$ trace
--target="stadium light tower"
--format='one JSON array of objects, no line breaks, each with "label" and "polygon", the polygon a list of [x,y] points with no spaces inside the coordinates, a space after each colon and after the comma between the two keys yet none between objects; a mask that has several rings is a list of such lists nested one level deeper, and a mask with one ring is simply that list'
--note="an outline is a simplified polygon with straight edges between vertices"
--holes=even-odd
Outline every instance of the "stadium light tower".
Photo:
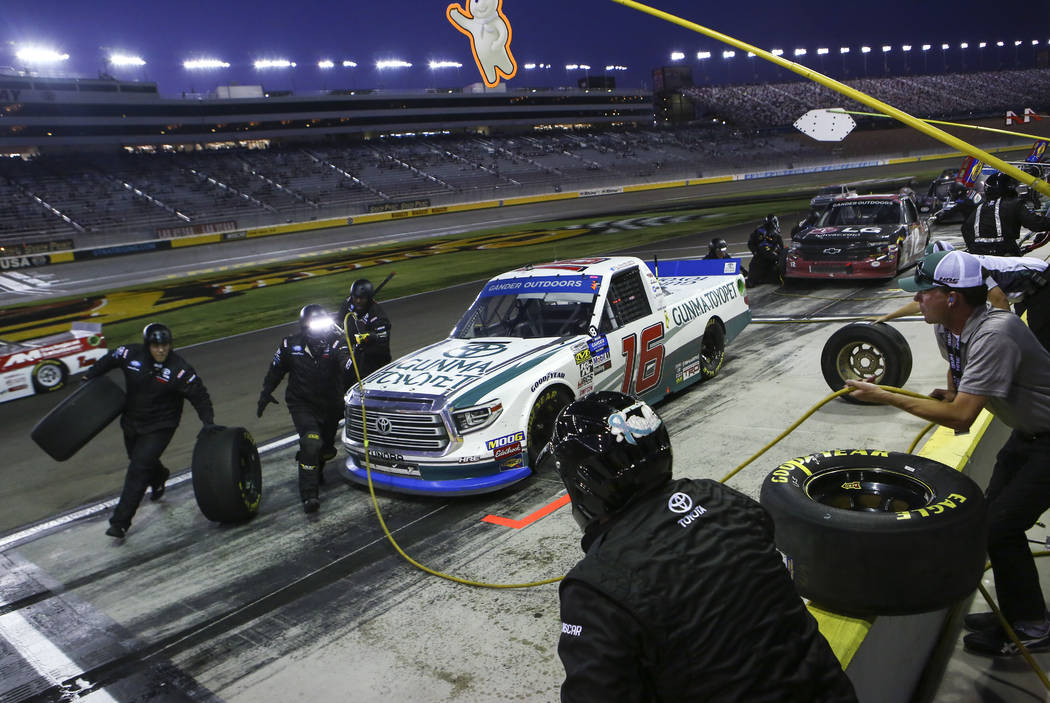
[{"label": "stadium light tower", "polygon": [[775,56],[782,56],[784,53],[784,49],[775,48],[770,52]]},{"label": "stadium light tower", "polygon": [[888,56],[892,48],[890,45],[883,45],[881,48],[883,56],[884,74],[889,74]]},{"label": "stadium light tower", "polygon": [[15,54],[18,59],[27,65],[50,65],[60,63],[69,59],[70,55],[48,47],[32,46],[22,46],[17,49]]},{"label": "stadium light tower", "polygon": [[904,44],[901,46],[901,50],[904,56],[904,69],[906,73],[910,73],[909,55],[912,49],[912,45],[908,44]]},{"label": "stadium light tower", "polygon": [[317,65],[319,69],[326,70],[334,68],[335,64],[334,61],[327,59],[322,60],[318,61]]},{"label": "stadium light tower", "polygon": [[842,62],[842,69],[843,75],[848,75],[847,62],[847,56],[850,52],[850,47],[840,47],[839,51]]},{"label": "stadium light tower", "polygon": [[682,61],[685,57],[685,53],[681,51],[672,51],[670,55],[670,60],[673,62]]},{"label": "stadium light tower", "polygon": [[229,63],[219,59],[205,58],[185,60],[183,64],[184,69],[189,70],[210,70],[230,67]]},{"label": "stadium light tower", "polygon": [[928,73],[928,51],[932,48],[930,44],[924,44],[920,47],[923,53],[924,69],[924,73]]},{"label": "stadium light tower", "polygon": [[861,51],[863,59],[863,66],[864,74],[866,77],[868,73],[867,64],[867,56],[871,51],[871,46],[862,46]]},{"label": "stadium light tower", "polygon": [[114,53],[109,55],[108,60],[109,64],[115,67],[141,67],[146,65],[146,61],[139,56],[119,53]]},{"label": "stadium light tower", "polygon": [[948,68],[947,55],[947,51],[951,46],[947,43],[941,43],[942,57],[942,72],[947,72]]}]

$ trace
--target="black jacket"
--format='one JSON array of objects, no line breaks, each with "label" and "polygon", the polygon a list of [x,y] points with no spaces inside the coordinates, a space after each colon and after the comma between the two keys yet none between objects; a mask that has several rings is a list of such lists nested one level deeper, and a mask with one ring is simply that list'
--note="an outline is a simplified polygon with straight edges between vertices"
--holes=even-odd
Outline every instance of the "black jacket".
[{"label": "black jacket", "polygon": [[350,361],[345,342],[337,336],[309,343],[305,335],[298,333],[283,338],[274,356],[263,382],[262,391],[271,395],[287,373],[289,377],[285,397],[288,408],[326,408],[341,407],[343,400],[343,375]]},{"label": "black jacket", "polygon": [[[390,342],[391,322],[381,306],[373,300],[365,310],[355,310],[351,298],[347,298],[341,307],[337,323],[341,326],[349,311],[356,315],[356,324],[353,315],[347,322],[347,331],[352,341],[356,334],[366,334],[369,336],[354,347],[354,360],[358,366],[362,379],[391,361]],[[349,379],[351,383],[356,383],[356,373]]]},{"label": "black jacket", "polygon": [[973,254],[1005,256],[1020,256],[1019,239],[1022,225],[1032,231],[1043,231],[1050,230],[1050,220],[1031,211],[1025,202],[1016,198],[1002,198],[982,203],[967,217],[962,226],[962,234],[969,252]]},{"label": "black jacket", "polygon": [[125,377],[126,399],[121,423],[123,427],[142,433],[177,427],[181,418],[184,398],[189,399],[203,424],[213,424],[214,412],[208,391],[194,369],[177,352],[171,351],[163,364],[157,364],[143,344],[131,344],[119,347],[95,362],[85,374],[85,378],[94,378],[116,368],[121,368]]},{"label": "black jacket", "polygon": [[783,239],[779,230],[773,230],[762,224],[752,232],[749,238],[748,245],[749,249],[755,258],[767,258],[771,260],[777,260],[781,252],[784,248]]},{"label": "black jacket", "polygon": [[734,490],[710,480],[679,479],[636,499],[584,540],[585,558],[568,573],[560,587],[562,623],[559,652],[567,674],[560,693],[563,702],[699,701],[805,703],[856,702],[852,686],[797,592],[774,544],[772,519],[758,503]]}]

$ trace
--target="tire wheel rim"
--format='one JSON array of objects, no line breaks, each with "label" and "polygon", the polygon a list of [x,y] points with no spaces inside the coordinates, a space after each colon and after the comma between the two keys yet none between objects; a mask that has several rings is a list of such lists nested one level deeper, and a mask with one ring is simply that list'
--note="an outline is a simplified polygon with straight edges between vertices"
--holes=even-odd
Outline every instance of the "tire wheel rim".
[{"label": "tire wheel rim", "polygon": [[51,388],[56,386],[61,383],[62,377],[62,372],[57,366],[50,364],[39,367],[37,374],[37,379],[40,385],[46,388]]},{"label": "tire wheel rim", "polygon": [[934,491],[925,483],[905,474],[872,468],[853,468],[822,472],[806,481],[803,488],[808,497],[818,503],[840,509],[862,512],[879,512],[894,513],[918,509],[930,505],[934,497]]},{"label": "tire wheel rim", "polygon": [[836,356],[836,364],[840,377],[844,380],[867,380],[874,377],[874,383],[881,383],[886,373],[887,367],[885,355],[875,346],[866,342],[856,342],[845,345],[841,348]]}]

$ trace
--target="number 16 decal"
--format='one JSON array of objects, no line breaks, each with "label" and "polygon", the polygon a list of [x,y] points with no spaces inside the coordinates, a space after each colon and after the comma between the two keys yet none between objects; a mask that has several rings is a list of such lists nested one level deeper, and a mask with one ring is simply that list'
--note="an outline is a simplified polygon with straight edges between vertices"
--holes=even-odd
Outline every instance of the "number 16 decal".
[{"label": "number 16 decal", "polygon": [[634,382],[636,394],[640,394],[654,387],[659,383],[665,351],[664,346],[661,341],[664,335],[664,322],[659,322],[644,329],[641,333],[641,350],[638,354],[637,335],[633,334],[623,337],[621,355],[627,357],[621,391],[626,394],[630,394],[632,377],[635,376],[635,361],[638,356],[637,373]]}]

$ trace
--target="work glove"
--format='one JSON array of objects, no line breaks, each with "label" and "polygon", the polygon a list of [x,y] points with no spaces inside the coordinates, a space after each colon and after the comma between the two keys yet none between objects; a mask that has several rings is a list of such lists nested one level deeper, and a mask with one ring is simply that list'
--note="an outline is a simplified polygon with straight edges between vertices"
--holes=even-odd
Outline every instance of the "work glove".
[{"label": "work glove", "polygon": [[261,418],[268,404],[279,404],[277,400],[269,392],[263,391],[260,395],[257,408],[257,417]]},{"label": "work glove", "polygon": [[368,332],[363,334],[358,334],[354,335],[355,344],[359,346],[364,343],[364,341],[368,339],[370,335]]}]

